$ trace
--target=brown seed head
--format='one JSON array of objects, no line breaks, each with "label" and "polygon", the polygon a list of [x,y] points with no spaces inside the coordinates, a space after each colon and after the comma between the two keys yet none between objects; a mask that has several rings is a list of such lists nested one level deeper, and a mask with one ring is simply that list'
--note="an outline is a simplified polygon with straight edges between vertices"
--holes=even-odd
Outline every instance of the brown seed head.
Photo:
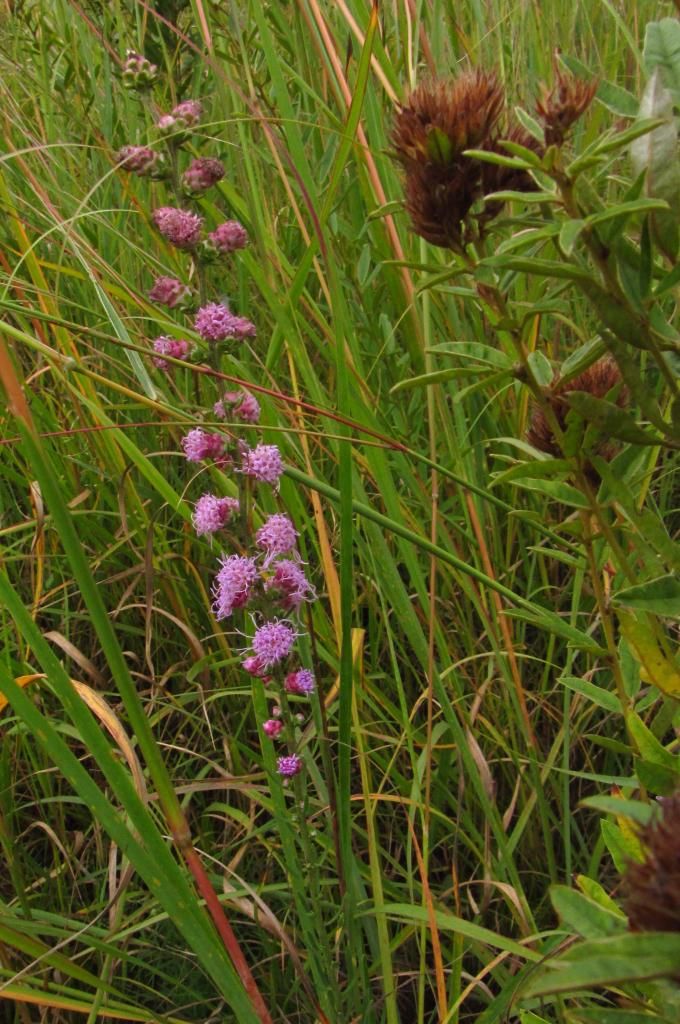
[{"label": "brown seed head", "polygon": [[556,80],[551,90],[542,85],[540,97],[536,104],[536,111],[543,124],[546,145],[562,145],[569,129],[591,104],[598,86],[597,78],[587,82],[556,69]]},{"label": "brown seed head", "polygon": [[[628,393],[622,382],[620,370],[611,356],[605,356],[575,378],[565,383],[557,379],[553,384],[548,400],[554,416],[561,430],[566,429],[566,418],[570,408],[568,400],[568,394],[575,391],[586,392],[597,398],[605,398],[611,390],[618,386],[615,402],[620,407],[624,407],[628,401]],[[541,406],[534,406],[526,439],[536,448],[556,457],[562,456],[561,450],[548,418]],[[604,442],[598,449],[598,454],[608,460],[612,458],[617,448],[609,442]]]},{"label": "brown seed head", "polygon": [[504,93],[496,75],[479,70],[462,73],[457,79],[426,81],[417,87],[397,114],[392,134],[396,158],[406,172],[406,206],[416,233],[437,246],[456,249],[460,246],[462,237],[461,224],[473,203],[483,194],[482,163],[462,156],[467,148],[481,148],[489,142],[503,109]]},{"label": "brown seed head", "polygon": [[643,863],[630,863],[624,879],[627,894],[624,905],[632,931],[663,931],[680,932],[680,790],[672,796],[661,800],[661,812],[640,832],[640,839],[645,852]]}]

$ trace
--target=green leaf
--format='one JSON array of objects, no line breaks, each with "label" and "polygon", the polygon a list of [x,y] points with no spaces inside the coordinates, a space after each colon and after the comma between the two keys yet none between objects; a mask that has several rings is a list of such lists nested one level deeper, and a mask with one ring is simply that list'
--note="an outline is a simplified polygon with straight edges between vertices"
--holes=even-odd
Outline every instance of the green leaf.
[{"label": "green leaf", "polygon": [[566,483],[553,480],[534,479],[534,480],[515,481],[517,486],[540,493],[554,500],[570,507],[581,508],[588,508],[589,504],[580,490]]},{"label": "green leaf", "polygon": [[623,874],[631,860],[641,860],[641,847],[639,841],[632,833],[625,833],[616,823],[604,818],[600,823],[601,832],[603,840],[618,872]]},{"label": "green leaf", "polygon": [[621,704],[616,694],[600,687],[584,679],[567,675],[560,677],[560,682],[569,689],[582,695],[600,707],[612,713],[621,713]]},{"label": "green leaf", "polygon": [[647,445],[659,445],[659,436],[639,426],[629,413],[612,402],[605,399],[598,398],[588,393],[579,391],[567,392],[569,404],[583,418],[593,424],[606,436],[615,438],[629,443]]},{"label": "green leaf", "polygon": [[543,352],[539,350],[534,350],[528,357],[528,362],[536,380],[540,386],[544,388],[550,385],[554,377],[554,373],[552,365]]},{"label": "green leaf", "polygon": [[666,88],[673,91],[676,97],[680,99],[680,22],[675,18],[668,17],[657,21],[649,22],[646,27],[643,51],[643,64],[647,77],[651,77],[657,69],[661,79]]},{"label": "green leaf", "polygon": [[495,269],[507,270],[535,275],[579,281],[590,281],[590,274],[583,268],[573,265],[536,257],[532,258],[520,256],[496,256],[480,261],[480,265],[490,266]]},{"label": "green leaf", "polygon": [[453,146],[450,138],[443,130],[434,125],[430,125],[427,132],[426,147],[426,151],[429,159],[436,163],[441,163],[446,164],[450,163],[453,153]]},{"label": "green leaf", "polygon": [[627,933],[623,935],[591,940],[571,946],[565,954],[548,962],[544,970],[533,975],[521,993],[524,997],[539,996],[602,986],[611,986],[657,978],[676,975],[680,964],[680,935],[668,933],[659,934]]},{"label": "green leaf", "polygon": [[599,795],[586,798],[581,801],[582,805],[610,814],[631,819],[641,825],[648,825],[653,812],[653,807],[643,802],[621,798]]},{"label": "green leaf", "polygon": [[[661,247],[670,259],[674,259],[678,249],[677,215],[680,210],[680,167],[676,121],[673,115],[673,98],[669,90],[664,86],[661,73],[655,70],[644,91],[640,108],[641,117],[656,117],[662,119],[662,124],[644,136],[633,141],[630,150],[632,164],[635,176],[645,172],[645,188],[648,196],[666,200],[670,208],[668,214],[657,213],[651,218],[655,235]],[[680,31],[680,23],[675,23]]]},{"label": "green leaf", "polygon": [[559,372],[560,382],[566,384],[572,379],[578,376],[605,354],[606,348],[604,341],[598,336],[587,341],[567,357],[561,367]]},{"label": "green leaf", "polygon": [[564,924],[572,931],[585,938],[597,938],[619,933],[626,928],[626,920],[619,912],[614,913],[578,891],[563,885],[553,885],[550,890],[550,898],[555,910]]},{"label": "green leaf", "polygon": [[[460,934],[471,940],[492,948],[507,951],[526,960],[538,962],[542,959],[541,955],[531,948],[467,920],[443,911],[434,911],[435,920],[438,929]],[[376,906],[364,911],[364,915],[385,914],[397,920],[429,924],[429,910],[425,906],[393,903],[382,906]]]},{"label": "green leaf", "polygon": [[628,730],[637,747],[640,754],[646,761],[666,767],[676,772],[680,771],[680,758],[670,753],[660,742],[635,712],[629,711],[626,716],[626,721]]},{"label": "green leaf", "polygon": [[570,219],[563,223],[559,233],[558,240],[559,245],[565,256],[570,256],[581,233],[586,223],[583,219]]},{"label": "green leaf", "polygon": [[576,883],[581,891],[591,900],[611,913],[619,916],[622,920],[626,920],[626,916],[615,902],[603,888],[600,883],[584,875],[577,875],[576,879]]},{"label": "green leaf", "polygon": [[668,574],[646,582],[620,590],[613,597],[613,601],[617,604],[671,618],[680,618],[680,578],[675,574]]}]

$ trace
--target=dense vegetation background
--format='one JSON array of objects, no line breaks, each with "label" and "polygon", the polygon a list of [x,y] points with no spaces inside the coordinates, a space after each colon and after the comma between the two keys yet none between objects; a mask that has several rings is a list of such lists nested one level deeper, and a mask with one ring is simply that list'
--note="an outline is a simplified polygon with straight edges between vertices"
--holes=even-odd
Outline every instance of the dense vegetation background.
[{"label": "dense vegetation background", "polygon": [[[515,998],[528,970],[579,929],[559,921],[549,890],[585,875],[597,906],[618,889],[625,858],[612,858],[614,820],[584,798],[637,794],[633,743],[624,723],[597,590],[613,578],[608,551],[578,531],[582,510],[564,478],[493,478],[525,458],[531,394],[512,373],[517,358],[505,326],[449,251],[428,245],[410,231],[390,138],[395,109],[418,80],[475,66],[496,70],[513,105],[533,113],[541,84],[554,81],[557,49],[574,72],[604,83],[568,143],[575,153],[633,125],[646,79],[642,50],[646,22],[675,14],[672,3],[401,0],[379,5],[375,23],[366,0],[263,2],[26,2],[5,5],[1,19],[2,130],[0,283],[4,317],[1,510],[3,639],[0,771],[0,990],[7,1020],[256,1020],[176,850],[178,806],[274,1020],[366,1022],[598,1020],[634,1024],[671,1012],[602,994],[603,1004]],[[149,359],[151,341],[180,322],[146,297],[155,275],[186,273],[186,260],[152,228],[149,209],[166,201],[165,186],[134,178],[114,166],[117,149],[154,138],[152,113],[200,97],[207,113],[192,146],[225,162],[228,175],[200,204],[210,222],[233,216],[246,226],[252,244],[227,268],[210,270],[213,290],[257,324],[257,339],[225,357],[221,372],[259,388],[266,442],[280,445],[288,470],[278,495],[263,495],[260,512],[290,511],[318,596],[305,621],[320,691],[302,731],[306,798],[302,807],[271,780],[271,752],[257,735],[266,697],[239,668],[241,638],[212,617],[210,591],[219,544],[193,535],[190,507],[204,489],[230,494],[227,475],[213,467],[187,470],[180,439],[213,406],[215,381],[189,367],[164,375]],[[527,347],[557,366],[600,333],[602,323],[572,278],[518,272],[502,279]],[[654,518],[636,522],[609,497],[606,516],[633,524],[623,547],[673,538],[679,525],[675,449],[647,445],[632,489]],[[634,656],[619,647],[629,691],[676,781],[673,698],[640,677]],[[161,68],[151,106],[121,86],[120,70],[127,48],[143,53]],[[518,200],[506,206],[487,242],[487,257],[549,215]],[[590,187],[601,203],[626,200],[634,176],[624,147]],[[649,275],[658,281],[672,266],[660,254]],[[631,252],[640,238],[640,218],[626,225]],[[296,845],[303,817],[314,849]],[[548,256],[548,235],[528,255]],[[664,315],[672,322],[673,280]],[[619,816],[619,840],[633,828]]]}]

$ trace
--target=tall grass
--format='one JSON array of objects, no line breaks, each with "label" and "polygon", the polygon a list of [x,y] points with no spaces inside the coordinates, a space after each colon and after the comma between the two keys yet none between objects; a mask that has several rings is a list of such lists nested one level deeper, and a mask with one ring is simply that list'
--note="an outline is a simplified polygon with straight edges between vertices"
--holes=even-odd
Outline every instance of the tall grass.
[{"label": "tall grass", "polygon": [[[566,2],[409,0],[372,7],[360,0],[226,3],[38,2],[7,8],[2,20],[2,298],[10,404],[3,416],[1,689],[11,704],[2,713],[0,836],[6,862],[0,909],[0,987],[8,1020],[83,1020],[254,1020],[253,1010],[168,835],[181,814],[275,1020],[407,1022],[511,1019],[517,973],[553,948],[556,921],[547,889],[580,873],[605,879],[614,872],[583,798],[626,780],[630,753],[607,711],[557,683],[580,657],[570,645],[576,630],[599,649],[585,564],[546,496],[490,482],[527,430],[527,399],[502,372],[515,358],[459,280],[445,280],[448,255],[418,241],[408,230],[388,135],[396,102],[416,79],[470,62],[498,68],[514,101],[529,109],[559,47],[604,78],[639,94],[641,33],[646,19],[672,13],[672,3]],[[216,199],[202,200],[208,218],[224,210],[245,223],[253,243],[218,287],[259,329],[256,343],[232,356],[224,372],[261,390],[266,439],[281,446],[289,468],[280,499],[294,517],[319,595],[308,624],[323,698],[304,734],[311,765],[305,814],[315,835],[314,866],[301,861],[290,804],[271,787],[254,725],[267,705],[238,670],[238,638],[214,624],[209,590],[216,552],[189,530],[190,505],[207,486],[228,487],[218,469],[188,480],[179,442],[188,422],[211,404],[213,381],[190,367],[167,379],[149,364],[150,338],[182,329],[145,299],[155,273],[175,273],[181,265],[148,225],[146,186],[115,171],[111,155],[124,143],[147,141],[150,112],[119,85],[120,60],[127,46],[146,53],[167,75],[166,109],[180,96],[202,96],[210,112],[200,142],[228,165]],[[522,282],[536,346],[562,357],[594,333],[592,314],[577,297],[543,310],[541,282]],[[578,145],[592,141],[612,122],[611,112],[596,103],[579,127]],[[655,503],[671,518],[677,504],[672,475],[661,471],[653,482]],[[428,388],[403,382],[442,370]]]}]

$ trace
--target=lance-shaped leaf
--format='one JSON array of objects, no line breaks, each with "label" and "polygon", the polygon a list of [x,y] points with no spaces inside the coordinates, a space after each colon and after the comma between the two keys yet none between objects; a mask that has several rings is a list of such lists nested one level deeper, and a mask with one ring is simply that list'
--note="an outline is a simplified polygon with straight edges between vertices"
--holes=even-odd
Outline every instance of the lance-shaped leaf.
[{"label": "lance-shaped leaf", "polygon": [[676,121],[673,115],[673,95],[665,86],[661,69],[656,67],[646,86],[640,105],[640,118],[662,118],[664,123],[632,142],[630,149],[634,175],[645,174],[645,192],[650,197],[665,200],[670,206],[669,212],[657,211],[649,215],[657,242],[669,259],[674,260],[678,249],[678,233],[677,222],[680,209],[680,167]]},{"label": "lance-shaped leaf", "polygon": [[648,23],[646,27],[643,54],[643,63],[646,74],[650,76],[658,69],[664,84],[672,93],[676,102],[680,101],[680,22],[675,18],[668,17],[657,21]]}]

